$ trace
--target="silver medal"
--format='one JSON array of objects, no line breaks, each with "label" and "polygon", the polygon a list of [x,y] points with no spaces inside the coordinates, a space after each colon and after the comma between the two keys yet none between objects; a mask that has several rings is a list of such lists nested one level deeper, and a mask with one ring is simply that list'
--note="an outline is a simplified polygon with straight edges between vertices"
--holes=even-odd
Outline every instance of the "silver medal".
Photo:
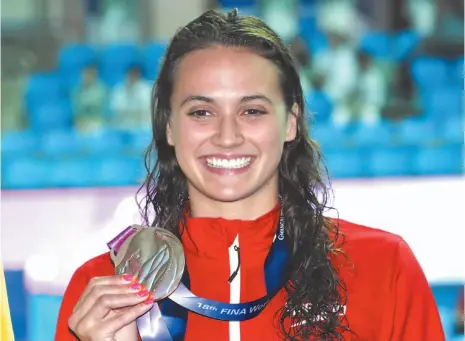
[{"label": "silver medal", "polygon": [[117,254],[111,254],[115,264],[116,274],[131,274],[137,277],[139,283],[143,284],[147,290],[151,291],[152,295],[155,300],[160,300],[169,296],[175,291],[181,280],[185,266],[185,259],[182,244],[176,236],[167,230],[158,228],[145,228],[138,226],[132,226],[137,231],[124,241],[120,247]]}]

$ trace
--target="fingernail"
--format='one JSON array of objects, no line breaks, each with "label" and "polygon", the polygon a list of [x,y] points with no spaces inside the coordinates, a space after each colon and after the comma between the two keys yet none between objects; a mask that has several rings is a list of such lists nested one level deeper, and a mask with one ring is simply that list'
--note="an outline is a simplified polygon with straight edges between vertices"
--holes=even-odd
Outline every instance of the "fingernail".
[{"label": "fingernail", "polygon": [[128,275],[124,275],[123,278],[125,281],[131,282],[133,280],[134,276],[130,274],[126,274]]},{"label": "fingernail", "polygon": [[143,302],[148,305],[152,305],[154,303],[154,299],[152,298],[150,298],[145,301]]},{"label": "fingernail", "polygon": [[130,288],[137,291],[141,290],[142,286],[140,283],[135,283],[131,285]]},{"label": "fingernail", "polygon": [[149,295],[149,291],[145,290],[142,291],[137,294],[141,297],[144,297]]}]

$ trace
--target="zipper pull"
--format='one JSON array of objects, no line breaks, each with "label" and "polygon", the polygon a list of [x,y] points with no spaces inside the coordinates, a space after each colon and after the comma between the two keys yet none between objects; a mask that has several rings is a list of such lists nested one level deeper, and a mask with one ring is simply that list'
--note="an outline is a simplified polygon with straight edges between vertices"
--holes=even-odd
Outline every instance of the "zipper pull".
[{"label": "zipper pull", "polygon": [[238,258],[238,262],[236,270],[233,272],[228,280],[229,283],[231,284],[233,280],[234,280],[238,273],[240,268],[240,249],[239,247],[235,245],[234,248],[234,249],[237,253]]}]

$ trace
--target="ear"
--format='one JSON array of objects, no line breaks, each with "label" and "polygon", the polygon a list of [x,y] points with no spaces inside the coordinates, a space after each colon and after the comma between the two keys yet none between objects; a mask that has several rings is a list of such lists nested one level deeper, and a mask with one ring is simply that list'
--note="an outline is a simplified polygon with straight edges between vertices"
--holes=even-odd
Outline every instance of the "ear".
[{"label": "ear", "polygon": [[291,114],[289,116],[288,114],[287,125],[285,141],[288,142],[292,141],[296,138],[297,130],[297,119],[300,114],[300,109],[296,102],[294,103]]},{"label": "ear", "polygon": [[172,134],[172,131],[169,120],[166,127],[166,131],[167,141],[170,146],[174,146],[174,142]]}]

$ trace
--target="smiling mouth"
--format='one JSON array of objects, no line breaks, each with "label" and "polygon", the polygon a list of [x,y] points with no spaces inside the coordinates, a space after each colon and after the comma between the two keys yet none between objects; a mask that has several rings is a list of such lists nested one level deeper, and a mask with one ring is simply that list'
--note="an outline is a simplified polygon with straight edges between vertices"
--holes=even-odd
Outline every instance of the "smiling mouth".
[{"label": "smiling mouth", "polygon": [[247,167],[251,162],[252,161],[252,157],[243,157],[232,159],[225,159],[209,157],[205,159],[208,167],[220,169],[239,169]]}]

